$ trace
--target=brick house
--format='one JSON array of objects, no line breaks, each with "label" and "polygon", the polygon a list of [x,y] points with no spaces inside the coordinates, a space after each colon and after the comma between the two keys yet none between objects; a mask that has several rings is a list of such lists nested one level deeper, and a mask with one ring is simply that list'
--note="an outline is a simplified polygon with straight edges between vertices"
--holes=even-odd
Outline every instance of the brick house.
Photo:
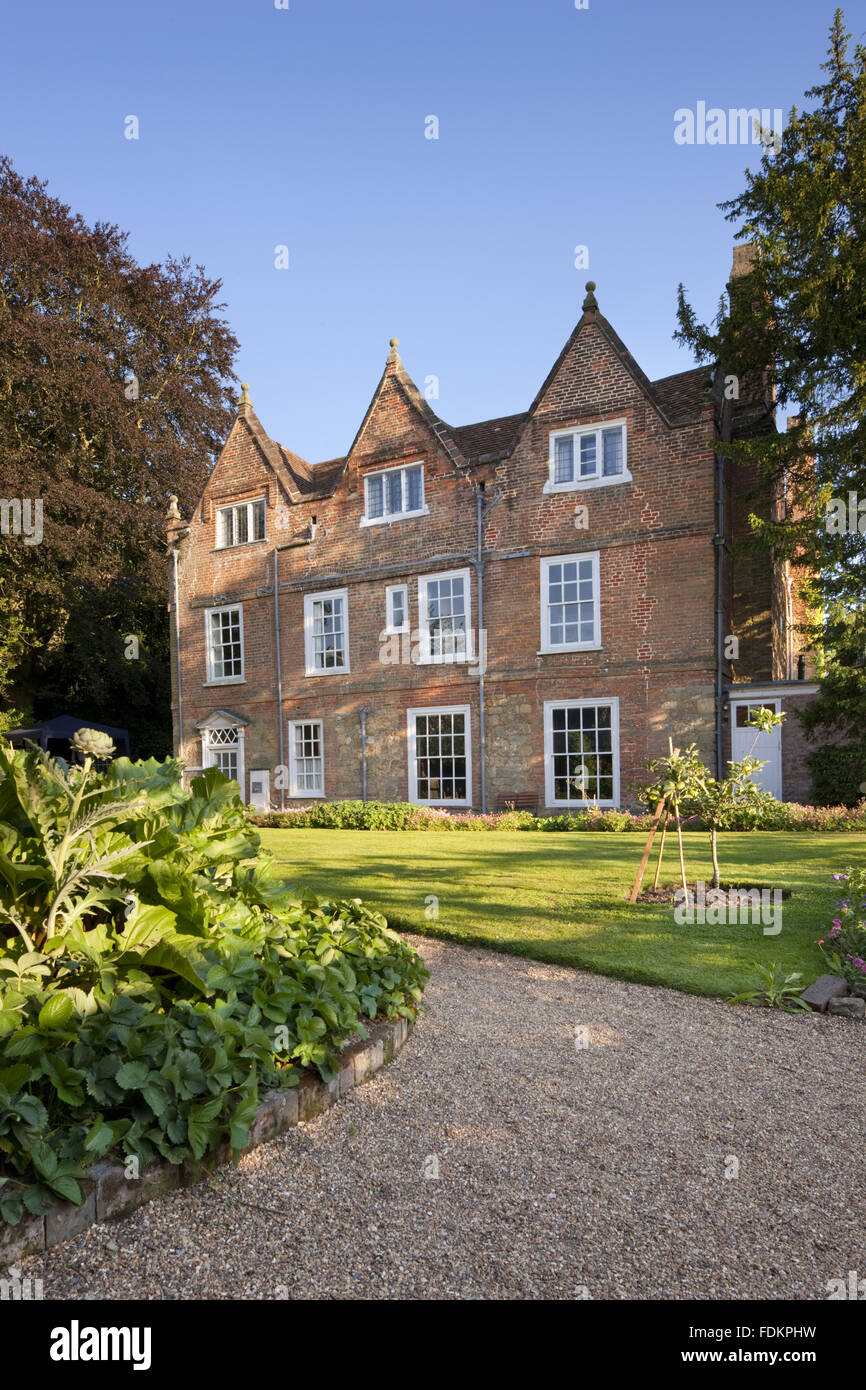
[{"label": "brick house", "polygon": [[[743,483],[713,449],[723,432],[754,427],[748,401],[726,401],[721,375],[698,368],[650,382],[598,308],[591,281],[579,321],[527,411],[457,428],[439,418],[403,368],[395,339],[365,417],[345,457],[311,465],[264,433],[244,385],[235,423],[191,518],[184,523],[173,498],[168,517],[175,749],[191,769],[216,763],[240,782],[246,800],[263,807],[308,804],[315,799],[364,798],[491,810],[516,796],[553,813],[588,804],[635,806],[647,759],[693,739],[712,767],[741,754],[749,700],[789,710],[814,694],[797,647],[798,601],[789,574],[762,554],[738,560],[734,543],[747,529]],[[789,719],[779,739],[760,748],[770,788],[788,798],[807,794],[800,727]]]}]

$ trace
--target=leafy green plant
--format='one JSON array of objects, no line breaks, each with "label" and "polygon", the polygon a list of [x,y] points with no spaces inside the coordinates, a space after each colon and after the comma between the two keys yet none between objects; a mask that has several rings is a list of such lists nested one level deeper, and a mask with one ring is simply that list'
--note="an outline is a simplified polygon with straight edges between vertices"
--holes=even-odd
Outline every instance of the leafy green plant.
[{"label": "leafy green plant", "polygon": [[376,1016],[415,1018],[427,973],[418,955],[358,900],[319,902],[312,894],[296,899],[273,876],[273,863],[247,822],[235,785],[211,768],[182,791],[177,764],[115,762],[101,775],[89,763],[72,769],[40,752],[12,753],[0,749],[0,919],[12,933],[0,941],[0,1215],[9,1222],[43,1209],[54,1196],[80,1202],[87,1163],[110,1152],[179,1162],[199,1159],[223,1138],[242,1149],[263,1087],[294,1086],[307,1066],[329,1081],[336,1074],[341,1044]]},{"label": "leafy green plant", "polygon": [[784,968],[775,963],[764,965],[755,963],[754,968],[756,979],[755,987],[727,998],[729,1004],[750,1003],[770,1007],[776,1007],[787,1012],[796,1012],[809,1009],[809,1005],[799,997],[803,988],[803,977],[801,972],[791,972],[785,973]]}]

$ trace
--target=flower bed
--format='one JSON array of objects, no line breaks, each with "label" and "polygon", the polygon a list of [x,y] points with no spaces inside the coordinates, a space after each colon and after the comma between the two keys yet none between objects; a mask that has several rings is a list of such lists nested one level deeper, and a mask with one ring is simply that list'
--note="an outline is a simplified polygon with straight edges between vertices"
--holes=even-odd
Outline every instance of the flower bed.
[{"label": "flower bed", "polygon": [[852,991],[866,999],[866,922],[863,917],[866,912],[866,869],[851,869],[846,873],[833,874],[844,896],[837,901],[838,915],[833,918],[827,935],[816,942],[833,973],[844,978]]},{"label": "flower bed", "polygon": [[[293,829],[324,828],[355,830],[406,830],[503,831],[530,830],[550,832],[597,831],[619,833],[636,831],[647,833],[653,821],[649,813],[591,809],[542,818],[527,811],[508,811],[484,814],[461,812],[406,803],[348,801],[325,802],[273,812],[248,811],[248,821],[258,827]],[[820,833],[866,831],[866,798],[855,807],[822,807],[780,802],[769,797],[757,808],[732,810],[723,817],[723,830],[799,831]],[[697,816],[683,820],[683,830],[705,832],[706,827]]]}]

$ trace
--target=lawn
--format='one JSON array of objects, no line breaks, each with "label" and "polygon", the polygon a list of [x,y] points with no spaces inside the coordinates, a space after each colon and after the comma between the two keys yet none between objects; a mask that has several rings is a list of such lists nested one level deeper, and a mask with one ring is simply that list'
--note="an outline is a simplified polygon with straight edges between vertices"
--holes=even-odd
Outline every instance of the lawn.
[{"label": "lawn", "polygon": [[[393,927],[577,967],[640,982],[668,985],[692,993],[726,996],[750,985],[752,962],[773,962],[803,973],[805,985],[823,971],[822,960],[813,940],[824,935],[839,893],[830,875],[864,862],[864,837],[853,834],[728,833],[721,837],[722,882],[779,887],[792,892],[782,905],[782,931],[766,937],[761,925],[677,925],[672,906],[629,904],[626,900],[643,849],[644,836],[601,833],[485,832],[410,832],[315,830],[262,830],[262,841],[275,854],[280,873],[296,888],[308,886],[320,896],[359,897],[385,914]],[[691,880],[711,878],[707,837],[696,833],[685,836],[687,873]],[[675,858],[667,852],[661,882],[675,882]]]}]

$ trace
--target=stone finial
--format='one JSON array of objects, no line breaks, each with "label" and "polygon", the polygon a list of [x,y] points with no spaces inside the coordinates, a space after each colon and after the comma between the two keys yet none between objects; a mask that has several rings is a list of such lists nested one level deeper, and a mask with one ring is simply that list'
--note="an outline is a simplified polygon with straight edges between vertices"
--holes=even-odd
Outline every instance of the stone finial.
[{"label": "stone finial", "polygon": [[395,337],[390,339],[390,350],[387,359],[387,364],[396,364],[400,362],[399,352],[398,354],[399,339]]},{"label": "stone finial", "polygon": [[598,309],[598,304],[594,292],[597,284],[593,281],[588,281],[585,286],[587,293],[582,305],[584,311],[591,309]]},{"label": "stone finial", "polygon": [[244,416],[251,407],[251,401],[249,395],[249,384],[242,381],[241,388],[241,393],[237,406],[238,414]]},{"label": "stone finial", "polygon": [[169,524],[180,523],[182,519],[178,506],[178,499],[177,495],[171,494],[169,497],[169,503],[166,515],[166,520]]}]

